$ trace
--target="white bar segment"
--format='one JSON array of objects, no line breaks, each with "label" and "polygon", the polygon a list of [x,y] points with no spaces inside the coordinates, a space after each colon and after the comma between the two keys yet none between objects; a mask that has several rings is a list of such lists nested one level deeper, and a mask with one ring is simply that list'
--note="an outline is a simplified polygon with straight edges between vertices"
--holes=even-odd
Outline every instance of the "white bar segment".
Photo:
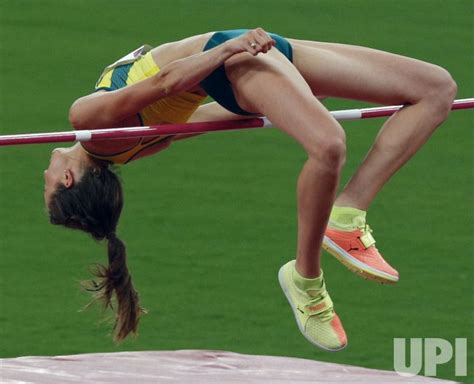
[{"label": "white bar segment", "polygon": [[92,135],[91,131],[87,130],[81,130],[75,132],[76,136],[76,141],[85,142],[83,141],[88,141],[91,139]]},{"label": "white bar segment", "polygon": [[360,109],[349,109],[351,110],[346,110],[334,111],[330,112],[333,117],[337,120],[339,121],[348,120],[352,120],[361,119],[362,115],[362,113]]},{"label": "white bar segment", "polygon": [[266,117],[264,117],[262,118],[264,125],[263,123],[263,127],[273,127],[273,125],[271,121]]}]

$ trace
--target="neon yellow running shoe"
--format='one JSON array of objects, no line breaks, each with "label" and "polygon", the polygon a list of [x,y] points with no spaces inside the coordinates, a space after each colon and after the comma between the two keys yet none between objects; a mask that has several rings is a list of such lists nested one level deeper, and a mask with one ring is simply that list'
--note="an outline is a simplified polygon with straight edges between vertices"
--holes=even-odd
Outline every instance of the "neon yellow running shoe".
[{"label": "neon yellow running shoe", "polygon": [[321,270],[321,276],[316,279],[306,279],[301,277],[295,269],[295,259],[280,267],[278,276],[280,285],[288,300],[293,311],[298,327],[305,338],[314,345],[326,351],[338,351],[346,347],[347,343],[347,338],[341,322],[339,318],[333,309],[333,303],[326,289],[323,276]]}]

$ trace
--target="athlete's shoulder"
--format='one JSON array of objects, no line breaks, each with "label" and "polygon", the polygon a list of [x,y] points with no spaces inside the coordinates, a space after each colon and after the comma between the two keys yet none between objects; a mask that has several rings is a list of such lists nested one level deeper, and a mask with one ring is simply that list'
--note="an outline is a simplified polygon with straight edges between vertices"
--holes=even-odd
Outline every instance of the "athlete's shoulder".
[{"label": "athlete's shoulder", "polygon": [[110,87],[112,72],[115,68],[121,67],[133,64],[136,61],[152,50],[152,46],[144,44],[136,49],[117,60],[113,63],[109,65],[104,69],[96,83],[96,90],[102,89],[103,90],[107,90],[108,87]]}]

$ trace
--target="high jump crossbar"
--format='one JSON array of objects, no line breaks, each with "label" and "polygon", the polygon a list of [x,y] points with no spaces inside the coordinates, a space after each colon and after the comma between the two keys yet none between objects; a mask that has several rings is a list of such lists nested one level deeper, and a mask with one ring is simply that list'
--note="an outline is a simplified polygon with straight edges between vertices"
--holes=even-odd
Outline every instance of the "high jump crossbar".
[{"label": "high jump crossbar", "polygon": [[[0,135],[0,146],[27,144],[56,143],[56,142],[93,141],[142,137],[149,137],[165,135],[192,134],[221,131],[255,128],[272,127],[272,123],[265,117],[240,120],[233,120],[176,124],[169,124],[138,127],[116,128],[59,132],[21,134],[5,135]],[[334,111],[329,112],[337,121],[354,120],[390,116],[401,109],[402,105],[392,106],[358,109],[353,109]],[[474,98],[454,100],[451,110],[474,109]]]}]

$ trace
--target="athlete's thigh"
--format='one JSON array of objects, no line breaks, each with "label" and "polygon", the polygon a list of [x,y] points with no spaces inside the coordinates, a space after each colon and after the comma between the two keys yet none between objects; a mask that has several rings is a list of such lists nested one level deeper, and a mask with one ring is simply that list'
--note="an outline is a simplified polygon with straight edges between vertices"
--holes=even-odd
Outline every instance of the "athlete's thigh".
[{"label": "athlete's thigh", "polygon": [[241,108],[267,116],[276,126],[291,135],[306,148],[316,145],[329,137],[340,137],[344,136],[342,128],[313,94],[308,84],[291,62],[286,59],[280,52],[272,50],[266,54],[255,57],[246,54],[234,56],[226,62],[226,71],[238,103]]},{"label": "athlete's thigh", "polygon": [[367,101],[384,104],[416,102],[423,96],[423,92],[439,73],[440,67],[410,58],[373,49],[363,47],[340,44],[295,40],[290,39],[294,54],[294,63],[304,78],[310,85],[314,92],[332,97],[336,97]]}]

